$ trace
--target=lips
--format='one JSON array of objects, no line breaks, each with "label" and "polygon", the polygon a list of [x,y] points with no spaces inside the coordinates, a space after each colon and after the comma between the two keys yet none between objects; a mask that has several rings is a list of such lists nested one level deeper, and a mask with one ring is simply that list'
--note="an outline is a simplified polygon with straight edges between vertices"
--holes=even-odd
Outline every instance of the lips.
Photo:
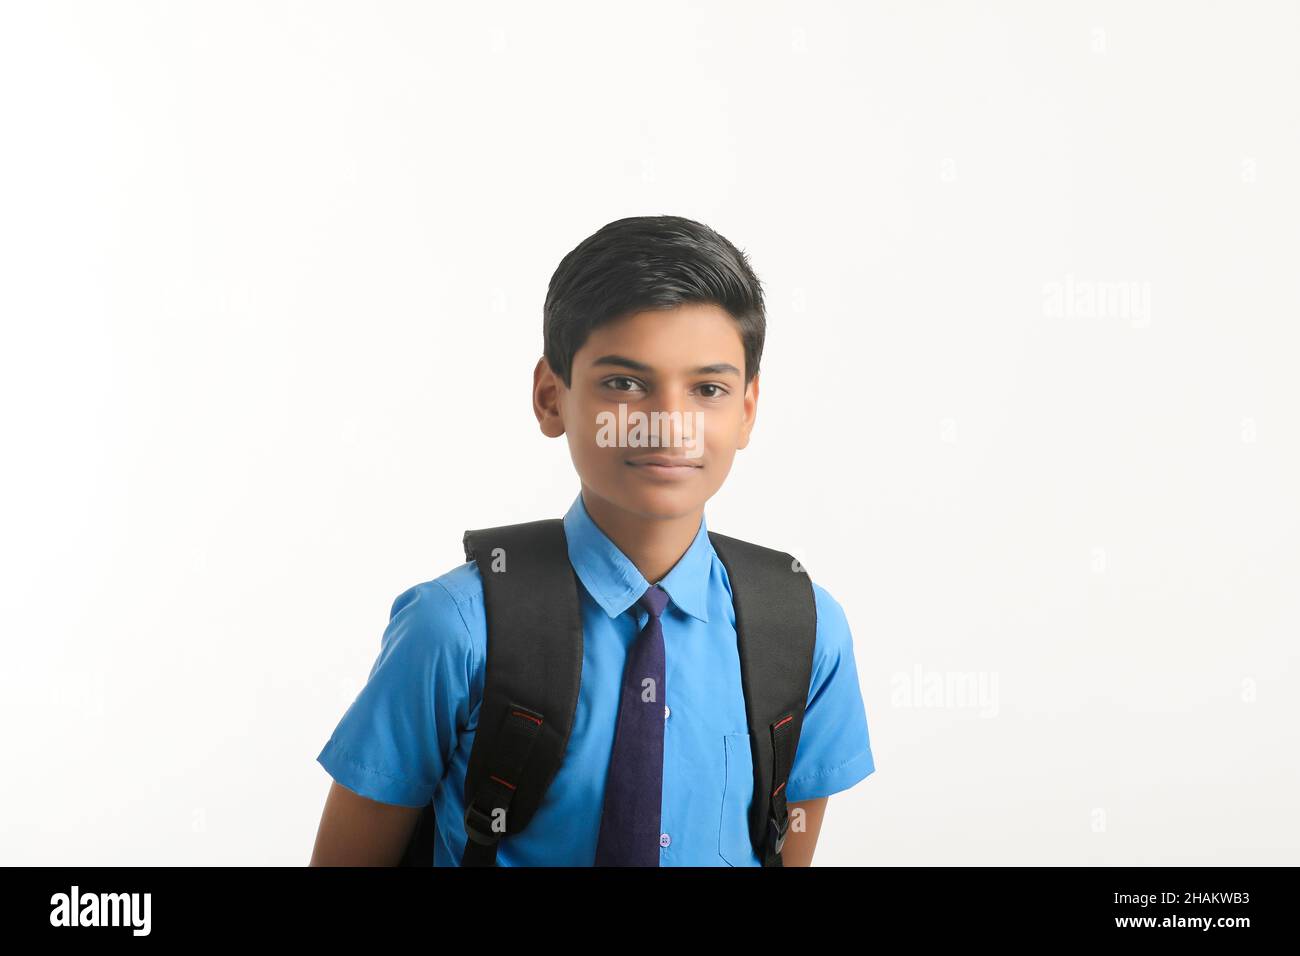
[{"label": "lips", "polygon": [[628,464],[633,466],[668,469],[686,469],[702,467],[702,463],[697,459],[690,459],[680,456],[651,455],[626,460]]}]

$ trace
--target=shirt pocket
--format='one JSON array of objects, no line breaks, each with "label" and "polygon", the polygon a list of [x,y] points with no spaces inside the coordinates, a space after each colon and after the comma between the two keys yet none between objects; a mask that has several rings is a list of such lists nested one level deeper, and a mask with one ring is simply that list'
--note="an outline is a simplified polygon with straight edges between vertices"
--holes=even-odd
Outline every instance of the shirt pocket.
[{"label": "shirt pocket", "polygon": [[750,835],[749,814],[754,794],[753,762],[750,736],[747,732],[723,735],[724,770],[722,807],[719,825],[719,855],[730,866],[755,866],[759,864]]}]

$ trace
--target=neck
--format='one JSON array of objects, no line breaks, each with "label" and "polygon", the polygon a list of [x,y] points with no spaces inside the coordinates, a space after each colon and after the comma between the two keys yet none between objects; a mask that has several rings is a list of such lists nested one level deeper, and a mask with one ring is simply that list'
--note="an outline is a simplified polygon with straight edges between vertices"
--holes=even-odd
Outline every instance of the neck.
[{"label": "neck", "polygon": [[589,515],[598,528],[628,557],[649,583],[656,584],[672,569],[690,547],[699,531],[703,515],[703,507],[691,513],[667,518],[654,518],[626,511],[599,497],[583,484],[582,499]]}]

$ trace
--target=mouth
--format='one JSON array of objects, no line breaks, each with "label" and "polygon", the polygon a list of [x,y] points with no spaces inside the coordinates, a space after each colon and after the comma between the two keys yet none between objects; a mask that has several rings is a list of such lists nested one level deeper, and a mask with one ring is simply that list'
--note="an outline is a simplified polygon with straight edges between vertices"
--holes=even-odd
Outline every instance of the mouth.
[{"label": "mouth", "polygon": [[696,459],[689,459],[679,456],[650,455],[626,460],[626,465],[652,473],[670,475],[687,475],[698,469],[702,468],[702,462]]}]

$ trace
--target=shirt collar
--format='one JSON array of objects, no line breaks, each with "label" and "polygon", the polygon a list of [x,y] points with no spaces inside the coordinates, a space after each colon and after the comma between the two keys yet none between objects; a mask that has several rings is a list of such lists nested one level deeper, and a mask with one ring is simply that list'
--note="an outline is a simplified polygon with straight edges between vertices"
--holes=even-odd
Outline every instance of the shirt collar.
[{"label": "shirt collar", "polygon": [[[610,617],[617,617],[629,609],[650,586],[638,568],[591,519],[580,492],[563,518],[563,523],[570,562],[586,589]],[[691,616],[707,623],[707,588],[711,572],[713,551],[703,516],[692,544],[668,573],[658,583],[668,594],[672,603]]]}]

